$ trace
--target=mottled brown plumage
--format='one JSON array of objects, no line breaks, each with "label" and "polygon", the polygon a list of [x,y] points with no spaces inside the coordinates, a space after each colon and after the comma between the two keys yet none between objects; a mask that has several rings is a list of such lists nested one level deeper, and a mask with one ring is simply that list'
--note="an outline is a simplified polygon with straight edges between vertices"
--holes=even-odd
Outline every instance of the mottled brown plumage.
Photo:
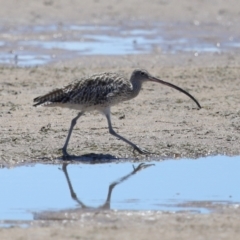
[{"label": "mottled brown plumage", "polygon": [[119,102],[127,100],[131,98],[131,94],[133,90],[132,84],[127,80],[122,75],[114,73],[99,73],[86,78],[79,79],[68,85],[60,89],[56,89],[45,95],[35,98],[33,102],[37,102],[34,106],[42,105],[47,106],[53,106],[68,107],[76,109],[80,109],[86,111],[94,110],[98,110],[98,108],[115,105]]},{"label": "mottled brown plumage", "polygon": [[66,141],[63,150],[64,157],[69,157],[67,150],[67,146],[74,126],[81,115],[87,111],[98,110],[106,116],[110,134],[114,135],[127,143],[140,153],[150,153],[147,151],[140,148],[135,144],[116,133],[112,128],[110,116],[110,107],[120,102],[132,99],[138,95],[141,89],[143,82],[150,81],[160,83],[176,89],[182,92],[188,96],[196,103],[199,108],[201,107],[197,100],[191,95],[184,90],[172,84],[156,78],[152,76],[145,70],[135,70],[132,74],[130,80],[120,74],[114,73],[102,73],[93,75],[89,77],[80,79],[62,88],[53,90],[47,94],[34,99],[34,106],[41,106],[52,107],[57,106],[80,110],[79,114],[72,121]]}]

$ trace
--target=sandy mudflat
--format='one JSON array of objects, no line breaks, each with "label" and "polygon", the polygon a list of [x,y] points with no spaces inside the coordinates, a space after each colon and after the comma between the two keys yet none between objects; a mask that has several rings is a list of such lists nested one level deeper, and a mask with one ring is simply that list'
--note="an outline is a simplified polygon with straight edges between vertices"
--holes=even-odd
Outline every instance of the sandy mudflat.
[{"label": "sandy mudflat", "polygon": [[[189,157],[194,158],[211,154],[240,155],[240,112],[239,108],[240,98],[240,63],[239,51],[218,54],[205,53],[195,57],[193,53],[163,54],[158,52],[146,55],[124,56],[96,56],[83,57],[36,68],[0,67],[0,99],[1,103],[0,114],[0,165],[8,167],[24,162],[50,161],[61,156],[61,148],[65,139],[71,119],[77,113],[70,110],[38,108],[32,108],[32,99],[53,89],[65,85],[77,77],[104,71],[120,71],[129,76],[134,68],[145,68],[154,75],[184,88],[198,99],[203,108],[199,110],[186,96],[171,89],[154,84],[148,83],[143,86],[143,90],[137,98],[129,102],[122,103],[112,109],[113,126],[119,132],[141,146],[157,154],[153,157]],[[65,0],[26,1],[1,1],[0,15],[1,27],[5,32],[10,27],[36,25],[44,25],[64,23],[79,24],[118,25],[129,21],[132,25],[139,23],[147,28],[157,22],[172,23],[184,23],[208,27],[212,31],[221,31],[232,36],[239,34],[240,6],[237,0],[225,1],[221,0],[203,1],[177,0],[167,1],[163,0],[146,2],[147,1],[69,1]],[[226,209],[218,209],[216,213],[206,215],[183,213],[171,214],[155,212],[117,212],[111,211],[86,215],[77,214],[74,221],[65,220],[57,221],[38,220],[29,229],[0,229],[0,239],[150,239],[215,239],[239,239],[240,216],[238,208],[227,207]],[[79,156],[87,153],[108,154],[120,157],[136,157],[144,161],[145,156],[134,156],[131,148],[109,135],[105,118],[96,112],[82,117],[73,133],[68,151]]]},{"label": "sandy mudflat", "polygon": [[[198,99],[203,108],[198,110],[196,104],[182,94],[171,89],[150,83],[146,83],[140,95],[132,101],[122,103],[112,108],[112,118],[115,129],[122,134],[138,144],[162,157],[196,157],[214,154],[239,155],[240,151],[239,146],[240,113],[238,109],[240,94],[239,68],[230,64],[226,66],[205,66],[209,63],[228,60],[227,56],[216,57],[212,56],[201,56],[203,62],[201,66],[187,66],[178,66],[175,55],[170,57],[176,63],[175,67],[156,66],[156,62],[164,62],[161,57],[147,56],[129,57],[126,63],[116,57],[101,57],[108,67],[98,67],[94,62],[94,57],[85,61],[86,69],[66,63],[66,66],[54,66],[24,69],[18,68],[2,68],[1,73],[3,84],[1,118],[1,130],[2,134],[1,147],[1,164],[6,165],[11,165],[22,161],[33,162],[40,158],[50,160],[61,156],[60,148],[63,144],[72,118],[76,115],[76,111],[54,108],[32,108],[32,99],[51,90],[55,86],[61,86],[70,81],[72,77],[95,72],[108,70],[123,71],[129,74],[133,66],[127,64],[135,61],[144,62],[144,66],[157,76],[174,83],[185,88]],[[134,157],[131,147],[116,139],[108,133],[106,118],[98,113],[88,113],[80,119],[69,144],[69,152],[76,155],[91,153],[101,154],[111,154],[118,157]],[[182,56],[182,61],[187,62],[190,56]],[[136,155],[143,160],[146,156]]]}]

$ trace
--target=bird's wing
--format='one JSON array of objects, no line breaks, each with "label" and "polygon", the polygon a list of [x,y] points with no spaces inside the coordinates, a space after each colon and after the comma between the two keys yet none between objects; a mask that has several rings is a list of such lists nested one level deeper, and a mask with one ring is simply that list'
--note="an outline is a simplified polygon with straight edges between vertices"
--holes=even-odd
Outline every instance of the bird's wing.
[{"label": "bird's wing", "polygon": [[130,84],[130,82],[126,81],[121,75],[112,73],[105,73],[101,74],[95,75],[87,79],[86,79],[82,82],[78,82],[76,85],[76,91],[72,91],[71,96],[72,101],[74,102],[83,103],[87,103],[95,105],[105,103],[110,101],[118,97],[122,94],[122,95],[129,90]]},{"label": "bird's wing", "polygon": [[72,83],[60,89],[56,89],[52,91],[45,95],[35,98],[34,101],[35,102],[34,106],[41,105],[46,105],[54,103],[60,103],[65,104],[63,103],[82,104],[92,104],[94,105],[103,103],[116,98],[126,93],[130,86],[130,82],[126,81],[125,78],[118,74],[110,73],[103,73],[101,74],[97,74],[87,78],[83,78],[79,80],[76,80]]}]

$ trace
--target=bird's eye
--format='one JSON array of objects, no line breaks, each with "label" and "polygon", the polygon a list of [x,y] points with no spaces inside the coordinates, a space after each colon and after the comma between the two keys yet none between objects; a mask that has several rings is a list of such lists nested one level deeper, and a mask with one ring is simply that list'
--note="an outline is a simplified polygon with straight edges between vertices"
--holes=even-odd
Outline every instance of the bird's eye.
[{"label": "bird's eye", "polygon": [[145,73],[144,72],[140,72],[141,75],[145,75]]}]

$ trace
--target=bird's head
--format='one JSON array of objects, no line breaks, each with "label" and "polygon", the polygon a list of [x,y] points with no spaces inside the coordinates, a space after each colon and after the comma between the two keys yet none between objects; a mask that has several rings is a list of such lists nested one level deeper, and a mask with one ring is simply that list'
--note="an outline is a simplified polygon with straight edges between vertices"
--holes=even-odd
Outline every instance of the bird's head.
[{"label": "bird's head", "polygon": [[171,87],[183,93],[189,97],[196,103],[200,110],[201,106],[195,98],[190,94],[181,88],[175,85],[165,81],[159,79],[152,76],[145,70],[134,70],[131,76],[131,81],[134,82],[139,82],[141,85],[144,82],[148,81],[160,83],[167,86]]},{"label": "bird's head", "polygon": [[131,76],[131,79],[134,80],[142,82],[149,81],[150,75],[146,70],[138,69],[136,70],[134,70]]}]

